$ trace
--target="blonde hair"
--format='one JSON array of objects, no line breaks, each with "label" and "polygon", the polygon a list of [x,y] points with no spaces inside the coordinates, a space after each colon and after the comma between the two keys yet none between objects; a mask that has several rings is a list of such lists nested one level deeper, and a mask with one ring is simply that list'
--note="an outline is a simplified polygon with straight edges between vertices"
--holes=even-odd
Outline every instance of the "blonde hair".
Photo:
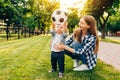
[{"label": "blonde hair", "polygon": [[90,26],[89,30],[88,28],[89,33],[95,36],[96,36],[96,45],[94,51],[96,54],[98,52],[99,46],[99,41],[97,29],[96,25],[96,21],[94,17],[89,15],[86,15],[81,18],[85,18],[84,19],[88,26],[89,24]]}]

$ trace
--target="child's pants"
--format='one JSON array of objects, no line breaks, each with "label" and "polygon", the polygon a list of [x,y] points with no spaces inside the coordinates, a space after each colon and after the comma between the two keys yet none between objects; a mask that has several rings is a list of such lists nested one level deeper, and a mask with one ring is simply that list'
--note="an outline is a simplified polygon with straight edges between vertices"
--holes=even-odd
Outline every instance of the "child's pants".
[{"label": "child's pants", "polygon": [[51,61],[52,69],[56,71],[57,69],[57,64],[58,62],[59,72],[62,72],[63,74],[64,70],[64,59],[65,59],[64,55],[64,51],[58,52],[56,52],[52,51],[51,54]]}]

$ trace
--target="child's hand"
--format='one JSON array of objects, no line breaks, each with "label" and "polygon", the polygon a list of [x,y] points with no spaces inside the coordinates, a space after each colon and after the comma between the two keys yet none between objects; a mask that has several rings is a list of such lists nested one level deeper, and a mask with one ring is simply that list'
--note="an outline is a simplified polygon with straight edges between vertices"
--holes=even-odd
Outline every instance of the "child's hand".
[{"label": "child's hand", "polygon": [[64,26],[64,28],[63,32],[67,33],[68,31],[68,27],[67,29],[68,23],[66,21],[63,26]]},{"label": "child's hand", "polygon": [[65,46],[61,41],[60,43],[55,45],[54,47],[56,50],[60,50],[61,51],[62,49],[63,51]]},{"label": "child's hand", "polygon": [[52,25],[52,29],[55,29],[55,23],[53,21]]},{"label": "child's hand", "polygon": [[67,29],[68,23],[66,21],[64,24],[64,28],[65,26]]}]

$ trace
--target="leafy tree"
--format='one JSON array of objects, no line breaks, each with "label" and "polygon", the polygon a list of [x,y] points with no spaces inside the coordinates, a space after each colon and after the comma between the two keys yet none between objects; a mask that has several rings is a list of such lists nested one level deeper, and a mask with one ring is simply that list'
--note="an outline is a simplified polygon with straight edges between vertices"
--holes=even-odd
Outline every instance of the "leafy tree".
[{"label": "leafy tree", "polygon": [[[115,13],[114,9],[112,8],[118,6],[119,2],[119,0],[88,0],[87,3],[86,3],[84,8],[82,12],[82,15],[86,14],[93,15],[99,23],[102,29],[102,37],[104,40],[105,36],[105,24],[106,24],[109,17],[110,16]],[[106,12],[108,15],[106,16],[102,15]]]},{"label": "leafy tree", "polygon": [[29,29],[29,36],[30,38],[30,34],[31,32],[33,36],[34,35],[35,27],[38,26],[37,23],[38,22],[34,20],[34,16],[30,16],[32,17],[28,17],[25,22],[25,24]]},{"label": "leafy tree", "polygon": [[8,0],[1,0],[0,3],[1,4],[0,7],[1,7],[0,10],[0,19],[4,20],[5,23],[7,23],[6,33],[7,35],[7,41],[8,39],[9,35],[8,37],[9,31],[9,27],[12,23],[13,18],[14,18],[17,11],[10,1]]},{"label": "leafy tree", "polygon": [[45,31],[46,26],[49,26],[51,23],[51,15],[53,11],[54,10],[59,7],[59,3],[54,0],[52,2],[48,0],[43,0],[45,1],[41,0],[31,0],[30,5],[32,11],[32,15],[36,17],[34,17],[35,22],[36,20],[38,24],[38,29],[41,31]]},{"label": "leafy tree", "polygon": [[11,0],[11,2],[15,8],[16,8],[17,12],[14,18],[13,17],[13,21],[14,27],[18,28],[18,40],[20,37],[19,33],[20,29],[21,28],[25,26],[25,21],[27,17],[27,13],[31,11],[27,8],[27,4],[29,4],[27,2],[29,1],[23,0]]},{"label": "leafy tree", "polygon": [[119,18],[120,14],[118,10],[118,14],[117,12],[115,15],[110,16],[110,17],[107,24],[107,29],[112,33],[116,33],[114,32],[120,31],[120,16]]},{"label": "leafy tree", "polygon": [[79,21],[78,12],[77,14],[78,9],[72,8],[69,9],[70,12],[68,16],[68,25],[69,31],[70,33],[74,31],[72,30],[76,27],[74,26],[77,26]]}]

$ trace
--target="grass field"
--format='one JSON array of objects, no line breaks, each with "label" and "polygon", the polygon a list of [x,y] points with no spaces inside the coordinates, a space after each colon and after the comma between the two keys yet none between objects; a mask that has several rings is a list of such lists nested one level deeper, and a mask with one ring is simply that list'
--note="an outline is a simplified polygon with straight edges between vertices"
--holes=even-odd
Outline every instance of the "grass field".
[{"label": "grass field", "polygon": [[65,70],[64,77],[61,79],[58,78],[57,76],[57,72],[53,73],[48,73],[48,70],[52,69],[51,68],[50,61],[50,36],[35,36],[37,37],[33,37],[24,39],[8,41],[0,42],[0,80],[116,80],[120,80],[120,72],[119,72],[109,65],[105,64],[99,60],[98,61],[97,65],[93,70],[89,71],[75,72],[71,69],[73,69],[73,62],[71,58],[67,56],[66,55],[65,64]]},{"label": "grass field", "polygon": [[120,44],[120,40],[113,39],[107,38],[105,39],[100,39],[100,41],[108,42],[113,43]]}]

